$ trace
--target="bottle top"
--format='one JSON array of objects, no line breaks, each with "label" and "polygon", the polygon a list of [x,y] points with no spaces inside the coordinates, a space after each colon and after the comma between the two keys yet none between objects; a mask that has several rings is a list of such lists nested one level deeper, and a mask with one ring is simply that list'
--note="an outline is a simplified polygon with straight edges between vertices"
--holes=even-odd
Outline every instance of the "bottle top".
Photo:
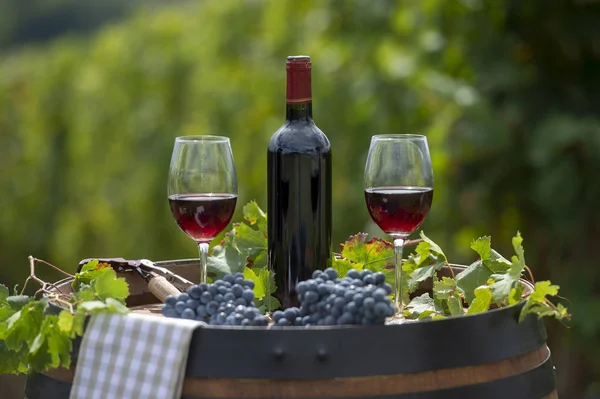
[{"label": "bottle top", "polygon": [[287,79],[287,91],[286,100],[288,104],[303,104],[312,102],[311,85],[311,61],[309,56],[299,55],[301,56],[289,56],[286,61]]}]

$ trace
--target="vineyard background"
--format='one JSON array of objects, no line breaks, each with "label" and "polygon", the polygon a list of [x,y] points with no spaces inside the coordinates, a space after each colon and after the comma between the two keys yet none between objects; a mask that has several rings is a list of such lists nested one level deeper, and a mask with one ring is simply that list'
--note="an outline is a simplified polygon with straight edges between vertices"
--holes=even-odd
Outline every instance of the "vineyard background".
[{"label": "vineyard background", "polygon": [[[266,147],[268,139],[283,121],[286,55],[305,54],[312,56],[315,120],[331,140],[334,153],[334,243],[338,243],[358,231],[384,236],[370,221],[361,191],[364,165],[371,135],[378,133],[420,133],[428,135],[435,173],[434,204],[423,230],[444,248],[454,263],[470,263],[474,257],[468,242],[481,235],[491,235],[493,247],[510,255],[510,238],[519,230],[523,233],[527,260],[538,279],[551,279],[569,299],[573,318],[569,330],[550,320],[547,325],[562,398],[598,397],[600,390],[600,259],[596,246],[600,237],[600,178],[600,30],[600,3],[589,0],[380,0],[371,2],[355,0],[252,0],[150,1],[0,0],[0,281],[12,286],[25,280],[30,253],[72,271],[81,258],[113,256],[159,260],[196,257],[196,247],[175,227],[166,202],[167,169],[175,136],[191,134],[229,135],[239,174],[240,198],[235,218],[239,219],[243,203],[255,199],[266,210]],[[42,277],[56,280],[59,276],[48,273]],[[0,377],[2,389],[10,383]]]}]

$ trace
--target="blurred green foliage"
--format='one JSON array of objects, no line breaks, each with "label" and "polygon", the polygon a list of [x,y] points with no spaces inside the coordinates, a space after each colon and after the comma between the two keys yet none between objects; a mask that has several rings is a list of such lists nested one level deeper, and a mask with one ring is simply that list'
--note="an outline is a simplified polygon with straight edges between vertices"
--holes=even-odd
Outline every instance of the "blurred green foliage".
[{"label": "blurred green foliage", "polygon": [[195,245],[176,227],[167,207],[166,180],[174,137],[191,134],[229,135],[239,175],[240,205],[255,198],[266,211],[266,147],[269,138],[284,120],[285,56],[306,53],[313,59],[313,91],[315,120],[332,142],[334,165],[334,244],[359,231],[384,236],[370,221],[363,200],[363,171],[371,134],[420,132],[428,136],[435,177],[434,205],[423,229],[449,253],[449,259],[457,263],[471,262],[470,239],[491,233],[494,248],[510,254],[510,238],[521,229],[528,262],[539,278],[550,278],[572,302],[573,326],[566,334],[564,327],[548,323],[561,397],[580,398],[591,382],[600,379],[600,276],[595,244],[599,238],[600,220],[596,207],[600,192],[596,171],[600,169],[600,87],[599,4],[592,2],[564,0],[468,0],[374,1],[210,0],[137,13],[125,22],[104,27],[90,40],[64,36],[45,47],[30,47],[3,55],[0,68],[0,281],[13,284],[24,281],[29,253],[72,271],[80,258],[114,256],[160,260],[197,256]]}]

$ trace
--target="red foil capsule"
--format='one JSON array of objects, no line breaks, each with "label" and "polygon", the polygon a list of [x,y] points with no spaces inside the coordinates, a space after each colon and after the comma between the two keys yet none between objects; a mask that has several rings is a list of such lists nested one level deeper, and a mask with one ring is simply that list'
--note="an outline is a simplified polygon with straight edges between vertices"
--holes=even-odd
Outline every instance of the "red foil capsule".
[{"label": "red foil capsule", "polygon": [[289,104],[303,104],[312,102],[311,83],[311,61],[309,56],[289,56],[286,61],[287,79],[287,85],[286,102]]}]

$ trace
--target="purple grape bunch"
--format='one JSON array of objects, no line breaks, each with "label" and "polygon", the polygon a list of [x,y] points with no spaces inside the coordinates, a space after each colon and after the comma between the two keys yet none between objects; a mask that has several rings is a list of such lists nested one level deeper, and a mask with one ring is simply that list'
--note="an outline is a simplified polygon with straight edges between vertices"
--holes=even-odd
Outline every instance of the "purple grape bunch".
[{"label": "purple grape bunch", "polygon": [[203,283],[190,286],[185,292],[167,297],[161,313],[166,317],[204,321],[211,325],[268,326],[268,320],[256,306],[254,302],[255,296],[253,291],[254,282],[250,280],[245,280],[242,273],[228,274],[211,284]]},{"label": "purple grape bunch", "polygon": [[338,325],[371,325],[384,324],[387,317],[394,316],[396,309],[389,297],[392,292],[392,286],[385,282],[385,275],[381,272],[373,272],[369,270],[358,271],[354,269],[349,270],[345,277],[339,279],[337,271],[331,268],[322,271],[318,270],[314,272],[311,279],[298,283],[296,289],[300,306],[274,312],[272,318],[276,325],[287,326]]}]

